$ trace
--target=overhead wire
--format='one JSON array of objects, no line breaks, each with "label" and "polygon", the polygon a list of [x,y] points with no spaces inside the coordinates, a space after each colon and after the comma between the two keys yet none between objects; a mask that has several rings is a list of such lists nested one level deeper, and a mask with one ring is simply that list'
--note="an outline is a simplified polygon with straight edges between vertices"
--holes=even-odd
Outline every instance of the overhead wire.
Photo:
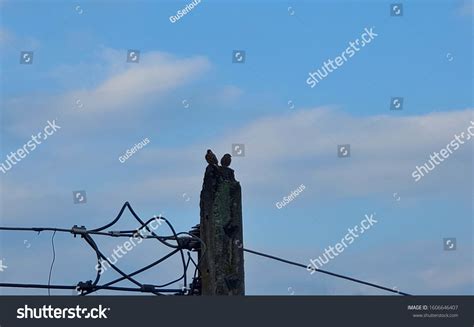
[{"label": "overhead wire", "polygon": [[[81,295],[87,295],[102,289],[138,292],[146,292],[158,295],[173,292],[180,294],[186,293],[187,287],[187,272],[191,262],[196,267],[193,276],[193,289],[197,272],[200,272],[199,265],[206,251],[206,244],[197,236],[188,232],[177,233],[171,223],[164,217],[154,217],[145,222],[138,216],[127,201],[112,221],[101,227],[89,230],[75,226],[71,229],[47,227],[0,227],[0,231],[34,231],[39,233],[43,231],[53,231],[51,240],[53,255],[47,285],[35,284],[0,283],[0,287],[48,288],[48,296],[51,289],[81,289]],[[97,255],[98,267],[95,280],[73,286],[59,285],[51,285],[51,277],[56,255],[54,243],[55,232],[66,232],[81,236]],[[91,235],[95,235],[115,237],[136,237],[138,233],[144,239],[155,239],[164,245],[174,250],[154,262],[128,274],[113,264],[109,260],[99,249]],[[133,277],[161,263],[179,251],[183,267],[183,274],[178,278],[160,285],[149,285],[138,282]],[[390,292],[406,296],[410,296],[410,294],[384,286],[324,270],[253,250],[243,248],[242,250],[249,253],[310,270]],[[135,230],[116,231],[102,232],[118,223],[127,207],[135,219],[140,223],[140,227]],[[186,234],[192,239],[197,240],[200,244],[201,255],[197,264],[193,259],[187,247],[189,260],[185,261],[183,248],[188,240],[179,237]],[[103,262],[107,263],[122,276],[103,285],[98,285],[102,272]],[[172,236],[159,236],[147,226],[155,219],[164,220],[172,232]],[[139,288],[131,288],[111,286],[126,279]],[[184,279],[184,289],[161,289]],[[145,228],[151,235],[143,236],[138,232]],[[176,245],[168,243],[171,240],[175,241]],[[190,294],[195,293],[192,288]]]},{"label": "overhead wire", "polygon": [[[51,242],[52,246],[52,250],[53,256],[52,261],[50,267],[48,281],[48,285],[52,284],[51,283],[51,277],[53,268],[55,261],[56,256],[54,242],[54,238],[56,234],[56,231],[54,231],[52,235]],[[48,296],[50,296],[50,288],[48,288]]]},{"label": "overhead wire", "polygon": [[[344,279],[369,286],[387,291],[394,293],[396,293],[407,296],[410,296],[410,294],[396,290],[383,286],[368,282],[358,279],[343,275],[320,269],[312,268],[311,270],[321,273],[330,275],[335,277]],[[244,248],[243,251],[271,259],[282,262],[288,264],[308,269],[309,266],[299,263],[271,255]]]},{"label": "overhead wire", "polygon": [[[81,228],[75,226],[71,229],[48,227],[0,227],[0,231],[34,231],[39,233],[45,231],[53,231],[52,239],[53,255],[48,281],[48,285],[34,284],[1,283],[0,287],[16,287],[47,288],[49,296],[51,289],[82,289],[81,295],[86,295],[101,289],[123,290],[125,288],[121,288],[110,286],[125,279],[136,285],[139,289],[132,289],[135,291],[139,290],[152,293],[156,295],[162,295],[162,287],[170,285],[184,279],[184,285],[187,285],[187,271],[189,266],[190,260],[185,261],[183,247],[180,241],[179,235],[188,234],[191,238],[200,242],[205,250],[205,245],[199,237],[185,232],[177,233],[171,223],[165,217],[159,217],[159,219],[165,221],[174,236],[163,237],[158,235],[148,227],[148,224],[157,218],[156,216],[145,222],[138,216],[127,201],[122,207],[116,217],[109,223],[101,227],[87,231],[83,225]],[[57,232],[66,232],[82,236],[86,242],[96,253],[98,264],[97,274],[94,282],[90,281],[85,283],[80,282],[77,286],[66,286],[51,285],[51,276],[56,256],[54,244],[54,237]],[[171,252],[153,263],[142,268],[130,274],[127,274],[110,262],[108,258],[101,252],[91,235],[95,235],[119,237],[136,237],[138,232],[145,228],[151,235],[141,238],[148,239],[156,239],[162,244],[175,249]],[[150,285],[142,284],[132,277],[151,268],[162,262],[178,252],[180,253],[183,269],[183,273],[179,278],[161,285]],[[141,224],[138,229],[131,231],[116,231],[102,232],[106,229],[112,226],[120,220],[127,207],[133,216]],[[121,277],[104,285],[98,285],[102,271],[102,262],[108,263]],[[176,245],[169,243],[170,240],[176,241]],[[183,293],[183,289],[177,291]]]}]

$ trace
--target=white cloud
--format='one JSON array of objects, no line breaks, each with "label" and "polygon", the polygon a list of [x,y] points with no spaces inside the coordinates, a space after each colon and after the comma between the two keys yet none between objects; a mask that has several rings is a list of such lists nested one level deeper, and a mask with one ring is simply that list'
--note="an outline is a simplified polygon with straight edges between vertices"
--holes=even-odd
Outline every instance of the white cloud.
[{"label": "white cloud", "polygon": [[[413,186],[411,174],[416,165],[425,162],[432,151],[442,149],[453,137],[454,133],[465,131],[473,114],[471,110],[406,117],[381,116],[360,118],[326,109],[313,109],[286,115],[259,120],[231,136],[226,137],[223,147],[228,148],[231,143],[246,143],[246,158],[236,160],[239,166],[239,175],[244,175],[248,179],[247,183],[261,183],[265,179],[271,184],[281,184],[281,179],[292,179],[295,183],[310,182],[319,185],[324,192],[331,191],[341,195],[362,195],[383,191],[390,191],[390,187],[408,188]],[[336,156],[337,144],[351,144],[351,158],[341,159]],[[453,169],[456,165],[455,153],[450,159],[453,163],[449,167],[441,166],[433,174],[441,173],[443,169]],[[339,183],[340,179],[346,182]]]},{"label": "white cloud", "polygon": [[146,98],[155,98],[194,79],[210,67],[210,63],[203,57],[198,57],[187,59],[177,59],[163,53],[155,52],[143,53],[139,64],[128,64],[130,67],[109,78],[99,85],[96,89],[87,91],[77,96],[92,104],[92,110],[97,111],[116,111],[130,105],[136,105],[141,102]]},{"label": "white cloud", "polygon": [[[231,143],[246,143],[246,156],[241,158],[234,157],[232,166],[236,171],[236,176],[244,186],[244,195],[249,199],[278,199],[287,194],[296,186],[302,183],[309,187],[304,192],[319,196],[351,197],[385,195],[391,196],[395,192],[413,196],[438,192],[448,189],[454,192],[464,192],[469,185],[465,177],[472,164],[468,145],[463,146],[443,163],[416,184],[411,174],[417,165],[422,165],[433,151],[438,151],[451,141],[455,133],[460,134],[469,126],[474,111],[471,109],[406,117],[383,116],[356,117],[328,108],[317,108],[282,115],[263,118],[205,143],[199,143],[187,148],[167,149],[149,148],[137,162],[141,167],[155,167],[152,171],[146,169],[144,174],[136,177],[132,188],[145,199],[148,194],[165,198],[184,192],[190,192],[198,196],[205,164],[203,154],[207,148],[212,148],[219,156],[231,151]],[[337,144],[351,143],[352,157],[343,159],[337,157]]]},{"label": "white cloud", "polygon": [[[64,94],[46,96],[42,95],[33,95],[6,100],[3,116],[10,121],[8,131],[15,134],[23,134],[28,135],[33,130],[37,129],[38,121],[43,121],[55,117],[59,120],[73,122],[72,125],[84,129],[100,124],[101,120],[93,120],[98,116],[105,116],[114,113],[116,119],[121,118],[120,114],[135,116],[140,113],[145,103],[156,103],[172,91],[194,80],[199,77],[211,67],[209,61],[203,57],[179,58],[160,52],[141,52],[140,63],[125,63],[126,51],[104,49],[99,54],[105,68],[98,68],[98,64],[92,64],[89,73],[107,76],[96,82],[96,86],[85,89],[77,89],[69,91]],[[77,68],[70,66],[62,66],[60,70],[52,75],[62,72],[75,72]],[[81,107],[79,111],[76,102],[80,101]],[[82,63],[80,67],[87,70],[87,66]],[[31,110],[37,107],[41,110]],[[72,78],[76,74],[70,74]]]},{"label": "white cloud", "polygon": [[[206,149],[211,147],[218,156],[231,151],[231,143],[246,143],[246,157],[234,157],[231,167],[235,169],[237,178],[243,184],[243,194],[247,201],[276,201],[302,183],[307,185],[303,198],[390,196],[396,191],[407,199],[442,192],[466,194],[473,189],[465,175],[473,172],[469,145],[464,145],[433,171],[416,184],[411,175],[416,165],[421,165],[429,158],[429,154],[446,146],[455,134],[467,130],[474,111],[471,109],[406,117],[387,116],[357,117],[329,108],[316,108],[263,118],[204,142],[200,141],[191,146],[164,148],[151,136],[152,144],[123,166],[113,159],[124,173],[133,169],[133,176],[124,176],[108,183],[99,191],[108,198],[102,200],[107,203],[119,203],[123,200],[132,198],[145,202],[157,199],[170,205],[180,203],[182,193],[188,193],[194,200],[198,198],[205,166],[204,155]],[[98,141],[85,135],[77,145],[73,141],[53,146],[55,156],[47,155],[44,160],[53,158],[59,167],[64,167],[64,178],[68,179],[69,169],[77,166],[77,158],[83,157],[85,152],[94,156],[94,161],[85,161],[80,164],[80,170],[92,170],[101,175],[97,169],[111,164],[110,152],[102,151],[100,146],[92,153],[86,143]],[[25,193],[30,182],[26,176],[26,184],[21,193],[21,201],[15,201],[15,191],[4,194],[5,203],[11,203],[11,210],[27,201]],[[337,158],[337,144],[351,143],[351,158]],[[36,171],[48,171],[49,161],[27,158],[36,161]],[[11,182],[15,182],[17,188],[22,185],[18,175]],[[35,175],[36,182],[40,184],[43,177]],[[104,126],[101,132],[108,133],[110,127]],[[61,176],[61,171],[55,171],[56,176]]]}]

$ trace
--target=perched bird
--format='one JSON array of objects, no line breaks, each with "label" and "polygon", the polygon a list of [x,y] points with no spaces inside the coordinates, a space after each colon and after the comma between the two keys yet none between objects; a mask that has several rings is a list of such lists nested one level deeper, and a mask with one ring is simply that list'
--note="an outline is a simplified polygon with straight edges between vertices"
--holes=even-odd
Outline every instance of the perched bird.
[{"label": "perched bird", "polygon": [[229,167],[231,163],[231,155],[227,153],[228,154],[226,154],[222,157],[220,162],[223,167]]},{"label": "perched bird", "polygon": [[208,163],[209,164],[213,165],[217,165],[218,163],[217,157],[216,156],[209,148],[206,153],[205,158]]}]

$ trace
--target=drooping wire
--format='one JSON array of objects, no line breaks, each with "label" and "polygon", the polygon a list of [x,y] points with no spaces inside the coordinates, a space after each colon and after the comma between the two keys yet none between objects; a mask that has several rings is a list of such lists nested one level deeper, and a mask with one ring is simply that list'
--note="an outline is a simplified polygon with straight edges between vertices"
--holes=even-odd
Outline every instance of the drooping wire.
[{"label": "drooping wire", "polygon": [[[196,236],[186,232],[179,233],[177,234],[171,223],[165,218],[161,216],[157,219],[165,221],[168,226],[173,233],[173,237],[162,237],[153,232],[147,225],[158,217],[154,217],[145,222],[135,212],[127,201],[122,207],[116,218],[111,222],[99,228],[91,230],[92,233],[99,233],[105,229],[110,227],[117,223],[122,216],[125,208],[129,209],[133,216],[141,225],[137,230],[131,231],[125,231],[113,232],[114,236],[121,236],[124,234],[133,233],[132,236],[138,233],[141,229],[145,228],[153,236],[145,238],[154,238],[156,239],[165,245],[177,249],[180,253],[183,266],[183,275],[177,279],[162,285],[156,286],[159,287],[166,286],[176,282],[184,278],[184,284],[187,285],[187,269],[188,264],[185,262],[183,250],[179,243],[178,235],[183,234],[187,234],[201,242],[205,252],[205,245],[201,239]],[[179,244],[173,245],[168,243],[163,239],[173,239]],[[107,262],[117,271],[116,267],[111,264],[106,257],[101,254],[102,258]],[[150,268],[156,264],[156,263],[139,270],[141,272]],[[114,281],[114,283],[124,279],[122,277],[118,280]],[[126,278],[130,276],[121,275]],[[91,292],[86,293],[90,294]]]},{"label": "drooping wire", "polygon": [[[152,218],[145,222],[141,219],[128,202],[126,202],[122,207],[119,213],[114,220],[107,224],[101,227],[91,230],[93,232],[100,232],[112,226],[118,222],[122,216],[126,207],[132,215],[141,225],[140,229],[144,227],[148,232],[154,236],[158,241],[167,246],[172,247],[179,249],[184,272],[186,269],[186,264],[183,250],[180,246],[179,243],[175,246],[170,244],[164,240],[148,227],[148,223],[149,223],[157,217]],[[168,226],[172,232],[175,240],[179,242],[176,231],[170,222],[165,218],[160,215],[159,219],[165,221]],[[187,283],[187,277],[185,272],[183,275],[185,285]]]},{"label": "drooping wire", "polygon": [[195,262],[192,258],[189,252],[188,253],[189,259],[190,259],[193,264],[194,264],[195,268],[193,276],[193,280],[192,287],[190,291],[191,296],[193,293],[194,295],[194,290],[196,285],[195,284],[196,279],[198,271],[202,276],[200,269],[199,270],[199,265],[195,263]]},{"label": "drooping wire", "polygon": [[[173,251],[161,258],[151,264],[148,265],[136,271],[129,274],[130,275],[127,276],[132,277],[145,271],[151,268],[164,261],[179,251],[177,250],[173,250]],[[121,281],[125,280],[126,278],[122,276],[114,280],[103,285],[101,286],[106,286],[104,287],[110,286]],[[91,291],[84,294],[85,295],[89,294],[94,292],[96,290],[91,290]],[[160,286],[156,285],[154,286],[158,287]]]},{"label": "drooping wire", "polygon": [[[127,290],[123,288],[110,286],[125,279],[130,281],[140,288],[132,290],[135,291],[149,292],[158,295],[163,295],[159,292],[170,292],[170,290],[164,289],[155,290],[158,288],[169,285],[183,279],[186,286],[187,284],[187,272],[189,265],[189,258],[186,263],[184,256],[183,247],[178,236],[182,234],[187,234],[201,243],[205,252],[205,245],[199,237],[185,232],[177,234],[174,228],[166,218],[160,217],[168,226],[174,235],[165,237],[158,235],[148,228],[148,224],[157,218],[155,217],[149,220],[145,224],[135,212],[127,201],[122,207],[116,218],[111,222],[99,228],[91,230],[80,231],[72,229],[65,229],[46,227],[21,228],[7,227],[0,227],[0,230],[34,231],[38,232],[45,231],[53,231],[52,243],[53,247],[53,260],[48,281],[48,285],[0,283],[0,287],[20,287],[47,288],[50,295],[50,289],[66,289],[65,286],[50,285],[52,269],[55,259],[54,238],[55,232],[66,232],[81,235],[96,253],[98,264],[97,274],[95,282],[79,283],[86,286],[81,295],[85,295],[100,289]],[[141,237],[148,239],[156,239],[166,246],[174,248],[174,251],[151,264],[142,268],[131,274],[126,274],[108,260],[99,249],[97,245],[90,235],[95,235],[119,237],[129,237],[136,236],[136,233],[145,227],[153,236]],[[177,252],[180,252],[184,271],[183,275],[179,278],[162,285],[143,285],[131,277],[140,273],[162,262]],[[138,230],[121,232],[101,232],[105,229],[114,225],[123,215],[125,208],[128,208],[134,217],[141,225]],[[106,262],[123,277],[103,285],[98,285],[102,270],[102,261]],[[177,245],[171,244],[165,240],[172,240],[176,241]],[[66,287],[73,290],[80,285],[75,286]],[[183,290],[179,290],[176,292],[183,292]],[[132,234],[127,232],[133,232]]]},{"label": "drooping wire", "polygon": [[[54,231],[52,235],[51,242],[52,246],[52,250],[53,256],[52,261],[50,267],[48,281],[48,286],[50,286],[51,284],[51,279],[52,271],[55,261],[56,255],[55,251],[54,238],[56,234],[56,231]],[[50,288],[48,287],[48,296],[50,296]]]},{"label": "drooping wire", "polygon": [[[140,283],[125,273],[120,269],[109,261],[109,260],[98,248],[96,244],[90,236],[86,234],[85,236],[84,234],[84,238],[89,245],[93,248],[100,257],[100,258],[108,263],[114,270],[134,284],[141,288],[143,288],[143,284]],[[155,294],[158,295],[160,294]]]},{"label": "drooping wire", "polygon": [[[174,237],[175,237],[180,254],[183,267],[183,270],[186,271],[186,265],[184,255],[184,253],[178,242],[179,242],[177,234],[174,228],[170,222],[165,218],[160,215],[159,219],[161,219],[165,221],[172,232]],[[153,236],[157,237],[158,242],[165,242],[158,238],[158,235],[148,228],[148,225],[142,220],[140,218],[133,209],[127,202],[129,211],[131,212],[135,219],[141,223],[143,225],[144,225],[148,232],[150,232]],[[187,280],[186,273],[184,273],[184,282],[186,286],[187,284]]]}]

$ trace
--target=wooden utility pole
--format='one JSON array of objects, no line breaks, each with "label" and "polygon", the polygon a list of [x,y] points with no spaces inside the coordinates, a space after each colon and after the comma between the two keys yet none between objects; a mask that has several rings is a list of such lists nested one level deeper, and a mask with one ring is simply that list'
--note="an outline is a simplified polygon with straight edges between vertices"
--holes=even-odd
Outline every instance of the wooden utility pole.
[{"label": "wooden utility pole", "polygon": [[206,169],[200,199],[200,236],[207,248],[200,265],[201,275],[202,295],[245,295],[244,271],[242,211],[241,187],[239,182],[235,180],[234,172],[231,168],[209,164]]}]

